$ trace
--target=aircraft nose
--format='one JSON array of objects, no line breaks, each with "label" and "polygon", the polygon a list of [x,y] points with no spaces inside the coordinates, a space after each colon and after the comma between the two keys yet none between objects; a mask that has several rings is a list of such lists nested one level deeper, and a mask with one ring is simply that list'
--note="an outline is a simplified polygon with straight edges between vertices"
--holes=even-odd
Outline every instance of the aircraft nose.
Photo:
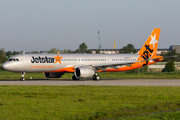
[{"label": "aircraft nose", "polygon": [[10,69],[10,65],[7,63],[5,63],[2,65],[3,69],[8,70]]}]

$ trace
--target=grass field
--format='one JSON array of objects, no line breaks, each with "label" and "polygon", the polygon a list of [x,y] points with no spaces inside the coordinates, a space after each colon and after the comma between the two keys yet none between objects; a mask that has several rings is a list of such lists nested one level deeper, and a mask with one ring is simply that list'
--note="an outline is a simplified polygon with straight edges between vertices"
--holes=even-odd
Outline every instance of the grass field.
[{"label": "grass field", "polygon": [[117,118],[114,120],[180,120],[180,111],[170,111],[172,112],[160,113],[154,114],[144,115],[140,115],[131,117],[127,117]]},{"label": "grass field", "polygon": [[89,120],[98,119],[113,118],[134,115],[142,113],[146,113],[171,109],[180,108],[180,87],[129,87],[107,86],[0,86],[0,119],[91,119]]},{"label": "grass field", "polygon": [[[117,120],[145,120],[154,119],[158,120],[165,119],[172,120],[176,119],[180,119],[180,111],[174,111],[166,113],[161,113],[146,115],[141,115],[130,117],[125,117],[127,116],[160,111],[180,108],[180,87],[135,87],[101,86],[0,86],[0,119],[45,119],[86,119],[90,120],[101,119],[114,118]],[[180,79],[180,73],[140,73],[142,74],[132,73],[118,72],[116,73],[97,73],[104,79]],[[0,70],[0,80],[6,80],[19,79],[22,75],[19,73],[9,72]],[[31,76],[34,79],[46,79],[43,73],[27,73],[25,77],[29,80]],[[72,74],[64,74],[61,79],[71,79]]]}]

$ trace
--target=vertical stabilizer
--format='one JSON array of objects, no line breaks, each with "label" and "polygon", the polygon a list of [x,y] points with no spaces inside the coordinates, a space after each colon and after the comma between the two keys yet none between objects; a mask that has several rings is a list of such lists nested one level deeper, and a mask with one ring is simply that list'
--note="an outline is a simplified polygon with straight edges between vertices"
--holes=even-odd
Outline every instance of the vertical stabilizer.
[{"label": "vertical stabilizer", "polygon": [[160,32],[161,29],[159,28],[154,28],[154,29],[148,38],[143,46],[138,53],[144,60],[153,59],[153,58],[156,54],[159,40]]}]

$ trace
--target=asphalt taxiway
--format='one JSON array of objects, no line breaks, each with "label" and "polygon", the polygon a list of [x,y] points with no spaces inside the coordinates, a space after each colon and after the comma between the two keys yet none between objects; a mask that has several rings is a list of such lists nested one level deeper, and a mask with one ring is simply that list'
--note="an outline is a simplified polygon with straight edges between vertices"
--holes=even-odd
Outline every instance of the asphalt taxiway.
[{"label": "asphalt taxiway", "polygon": [[77,81],[69,80],[28,80],[24,81],[14,80],[0,80],[0,85],[54,85],[58,86],[73,85],[86,85],[103,86],[180,86],[180,79],[121,79],[119,80],[102,80],[98,81],[88,80],[81,80]]}]

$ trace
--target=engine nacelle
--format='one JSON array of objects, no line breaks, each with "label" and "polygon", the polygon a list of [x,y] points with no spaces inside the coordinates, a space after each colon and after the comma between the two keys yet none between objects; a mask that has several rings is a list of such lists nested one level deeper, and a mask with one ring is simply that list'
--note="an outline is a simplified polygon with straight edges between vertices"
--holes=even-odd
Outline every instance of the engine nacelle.
[{"label": "engine nacelle", "polygon": [[45,75],[45,77],[50,78],[59,78],[65,73],[61,72],[54,72],[50,73],[44,73]]},{"label": "engine nacelle", "polygon": [[76,68],[74,73],[77,78],[91,78],[95,73],[93,69],[92,68],[84,67],[78,67],[80,68]]}]

